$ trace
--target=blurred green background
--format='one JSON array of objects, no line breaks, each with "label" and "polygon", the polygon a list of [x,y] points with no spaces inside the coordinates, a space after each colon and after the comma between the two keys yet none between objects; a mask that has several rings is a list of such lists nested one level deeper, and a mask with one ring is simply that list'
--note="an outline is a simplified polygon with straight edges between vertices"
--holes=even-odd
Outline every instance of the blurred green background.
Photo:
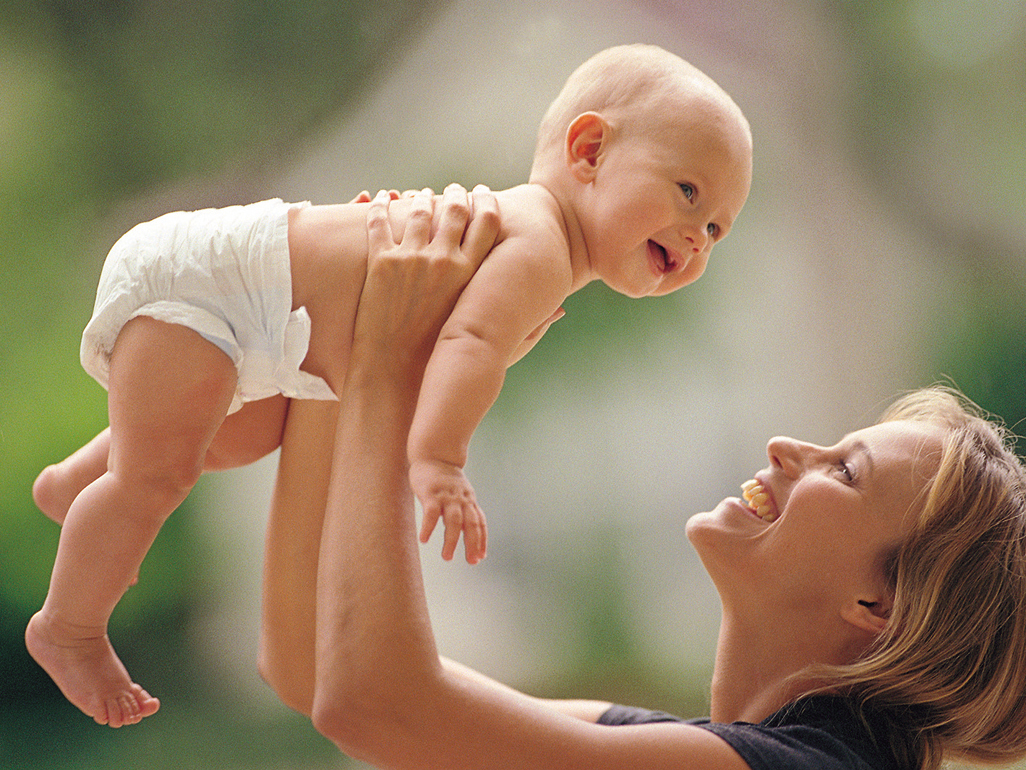
[{"label": "blurred green background", "polygon": [[[258,581],[261,512],[235,523],[257,546],[211,536],[207,521],[253,477],[204,482],[167,525],[112,622],[111,636],[132,674],[165,702],[159,715],[124,731],[98,728],[71,708],[23,650],[23,626],[44,598],[58,530],[33,507],[29,488],[38,470],[72,451],[105,426],[105,394],[78,367],[78,343],[105,250],[130,225],[165,211],[272,197],[343,201],[362,189],[486,182],[497,188],[525,180],[536,121],[570,69],[601,46],[638,40],[661,43],[707,69],[746,109],[756,137],[756,180],[749,206],[695,294],[636,304],[593,286],[567,301],[568,316],[510,376],[503,397],[475,440],[476,483],[495,510],[489,572],[427,565],[444,650],[540,694],[600,697],[692,715],[705,709],[709,649],[716,608],[706,586],[695,600],[681,593],[701,572],[664,545],[686,549],[673,522],[723,496],[763,463],[760,446],[776,431],[812,431],[823,442],[869,418],[897,391],[947,377],[1014,427],[1026,416],[1026,231],[1021,180],[1026,179],[1026,4],[1020,0],[907,0],[827,3],[793,0],[544,4],[294,0],[206,0],[185,4],[140,0],[8,0],[0,23],[0,305],[4,309],[0,359],[0,768],[315,768],[346,764],[305,722],[260,693],[251,662],[256,633],[250,618],[217,643],[235,588]],[[701,631],[666,650],[663,637],[686,635],[686,608],[702,612]],[[468,635],[464,619],[485,617],[494,630]],[[552,640],[522,647],[541,623]],[[266,487],[274,465],[254,470]]]}]

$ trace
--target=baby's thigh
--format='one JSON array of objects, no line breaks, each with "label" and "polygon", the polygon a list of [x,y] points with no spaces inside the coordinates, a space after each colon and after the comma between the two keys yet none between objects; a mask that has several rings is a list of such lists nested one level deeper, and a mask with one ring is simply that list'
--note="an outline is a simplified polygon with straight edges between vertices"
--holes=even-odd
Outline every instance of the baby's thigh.
[{"label": "baby's thigh", "polygon": [[217,432],[209,448],[204,465],[204,471],[221,470],[244,466],[254,462],[272,452],[280,446],[289,399],[280,394],[263,399],[247,402],[237,411],[227,416]]}]

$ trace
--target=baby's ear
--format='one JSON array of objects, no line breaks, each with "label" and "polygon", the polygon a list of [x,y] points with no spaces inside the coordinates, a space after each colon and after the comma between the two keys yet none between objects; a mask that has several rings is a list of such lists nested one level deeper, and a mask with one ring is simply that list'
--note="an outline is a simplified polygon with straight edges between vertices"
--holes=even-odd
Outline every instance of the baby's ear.
[{"label": "baby's ear", "polygon": [[585,112],[571,122],[566,132],[566,160],[568,168],[577,180],[586,183],[592,181],[611,136],[611,128],[606,120],[597,112]]}]

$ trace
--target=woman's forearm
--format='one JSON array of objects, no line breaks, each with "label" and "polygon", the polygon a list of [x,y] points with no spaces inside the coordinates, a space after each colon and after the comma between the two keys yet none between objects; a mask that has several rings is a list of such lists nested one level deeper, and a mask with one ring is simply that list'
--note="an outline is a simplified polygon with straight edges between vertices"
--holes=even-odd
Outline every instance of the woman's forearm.
[{"label": "woman's forearm", "polygon": [[267,525],[263,586],[262,618],[258,667],[262,676],[286,705],[306,715],[311,713],[314,689],[315,637],[315,602],[318,559],[339,404],[332,402],[301,400],[290,403],[282,441],[278,472]]},{"label": "woman's forearm", "polygon": [[509,699],[528,698],[538,705],[586,722],[595,723],[604,712],[611,706],[611,702],[587,699],[549,699],[526,696],[522,693],[477,671],[452,660],[442,657],[441,662],[446,675],[452,680],[475,685],[481,689],[491,690]]},{"label": "woman's forearm", "polygon": [[497,212],[491,195],[466,232],[468,206],[465,192],[451,187],[445,192],[438,231],[430,243],[431,196],[415,197],[401,244],[394,242],[386,212],[372,204],[368,221],[369,256],[367,277],[356,320],[349,365],[342,391],[317,573],[316,660],[313,718],[316,726],[349,754],[376,759],[392,750],[396,721],[414,713],[418,731],[432,722],[419,716],[432,710],[424,706],[437,694],[442,672],[433,639],[422,582],[412,496],[408,478],[407,441],[425,367],[442,324],[493,241],[498,228]]},{"label": "woman's forearm", "polygon": [[404,387],[384,387],[375,379],[373,387],[347,386],[335,447],[335,458],[322,539],[317,590],[316,684],[313,706],[314,724],[348,753],[363,757],[375,734],[387,732],[399,708],[430,689],[428,681],[440,667],[434,646],[421,579],[411,492],[408,484],[405,442],[415,401]]}]

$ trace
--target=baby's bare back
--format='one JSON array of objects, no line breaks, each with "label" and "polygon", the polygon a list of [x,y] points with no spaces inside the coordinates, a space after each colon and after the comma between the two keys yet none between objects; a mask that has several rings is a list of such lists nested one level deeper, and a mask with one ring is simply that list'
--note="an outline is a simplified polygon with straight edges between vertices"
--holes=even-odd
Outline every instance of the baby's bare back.
[{"label": "baby's bare back", "polygon": [[[324,379],[336,394],[340,393],[350,352],[355,316],[365,277],[368,251],[367,232],[367,203],[348,203],[297,208],[290,211],[288,234],[292,282],[292,308],[305,307],[311,318],[311,337],[308,353],[300,369]],[[409,199],[392,201],[389,210],[396,240],[401,238],[409,208]],[[436,208],[436,222],[440,211]]]},{"label": "baby's bare back", "polygon": [[354,319],[366,272],[367,247],[366,204],[338,204],[294,209],[290,213],[288,234],[292,282],[292,308],[305,307],[311,318],[311,333],[309,349],[301,369],[324,379],[336,394],[340,393],[351,347]]}]

